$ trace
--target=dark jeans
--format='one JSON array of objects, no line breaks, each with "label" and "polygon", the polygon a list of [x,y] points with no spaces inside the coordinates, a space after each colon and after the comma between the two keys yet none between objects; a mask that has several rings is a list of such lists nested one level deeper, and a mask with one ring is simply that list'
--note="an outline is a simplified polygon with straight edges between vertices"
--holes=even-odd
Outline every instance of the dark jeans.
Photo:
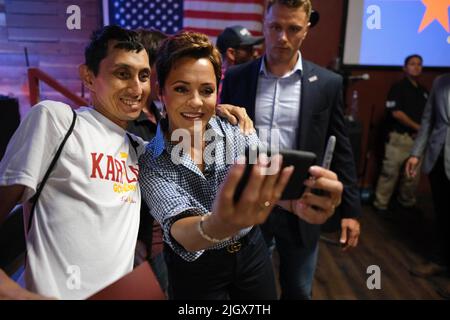
[{"label": "dark jeans", "polygon": [[166,294],[168,290],[168,276],[167,267],[165,263],[164,257],[162,252],[161,252],[151,259],[148,259],[151,266],[160,285],[162,289]]},{"label": "dark jeans", "polygon": [[267,221],[261,227],[266,243],[270,248],[275,238],[275,243],[280,259],[280,268],[279,277],[281,289],[281,300],[310,300],[312,297],[312,286],[317,262],[318,252],[318,243],[311,247],[305,247],[302,243],[300,236],[297,217],[291,213],[280,209],[271,213]]},{"label": "dark jeans", "polygon": [[179,300],[183,299],[200,300],[224,300],[228,299],[237,300],[249,299],[260,300],[276,299],[276,292],[274,276],[271,262],[268,251],[260,231],[258,227],[254,227],[251,232],[240,240],[241,246],[239,251],[230,253],[226,247],[219,250],[207,250],[196,260],[192,262],[187,262],[173,251],[169,246],[165,245],[164,251],[169,277],[169,299]]},{"label": "dark jeans", "polygon": [[450,181],[445,172],[443,158],[443,151],[429,175],[432,192],[433,202],[435,214],[435,219],[434,223],[436,240],[432,260],[438,264],[446,266],[450,268],[450,187]]}]

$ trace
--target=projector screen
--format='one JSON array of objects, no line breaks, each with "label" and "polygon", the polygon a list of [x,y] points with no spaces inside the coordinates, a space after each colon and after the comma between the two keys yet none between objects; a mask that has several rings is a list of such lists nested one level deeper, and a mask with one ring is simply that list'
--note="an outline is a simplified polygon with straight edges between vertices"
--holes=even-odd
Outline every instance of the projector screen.
[{"label": "projector screen", "polygon": [[349,66],[403,66],[404,58],[411,54],[420,54],[424,59],[424,67],[450,67],[450,29],[449,24],[450,0],[348,0],[344,47],[343,48],[343,64]]}]

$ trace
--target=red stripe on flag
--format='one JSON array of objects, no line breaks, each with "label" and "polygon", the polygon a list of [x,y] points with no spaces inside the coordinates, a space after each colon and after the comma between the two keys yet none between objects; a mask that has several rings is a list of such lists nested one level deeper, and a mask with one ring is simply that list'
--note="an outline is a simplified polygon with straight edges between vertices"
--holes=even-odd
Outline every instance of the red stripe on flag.
[{"label": "red stripe on flag", "polygon": [[184,17],[205,19],[209,19],[232,20],[238,20],[245,21],[243,20],[262,22],[262,14],[241,13],[231,12],[215,12],[191,10],[184,10]]},{"label": "red stripe on flag", "polygon": [[[209,36],[217,37],[223,30],[223,29],[202,28],[200,28],[190,26],[186,26],[188,27],[184,27],[183,30],[193,31],[203,33]],[[250,30],[253,36],[262,36],[262,32],[254,31]]]},{"label": "red stripe on flag", "polygon": [[[196,19],[184,24],[184,29],[200,32],[215,37],[223,31],[222,26],[225,20],[229,26],[234,25],[251,23],[252,25],[256,22],[261,24],[253,27],[257,30],[250,30],[254,36],[262,35],[262,31],[263,11],[265,0],[185,0],[184,19]],[[209,11],[206,11],[203,4],[214,2],[229,4],[229,10],[224,12],[213,8]],[[256,5],[248,12],[243,12],[241,5],[245,4],[249,4]],[[186,3],[190,3],[189,8],[187,7]]]}]

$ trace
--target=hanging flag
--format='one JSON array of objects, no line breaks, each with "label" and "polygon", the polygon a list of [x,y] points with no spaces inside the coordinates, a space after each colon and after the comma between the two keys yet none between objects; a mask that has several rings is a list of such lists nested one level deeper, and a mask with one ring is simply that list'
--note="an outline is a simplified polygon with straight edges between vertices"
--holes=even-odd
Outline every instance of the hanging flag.
[{"label": "hanging flag", "polygon": [[264,0],[151,0],[103,0],[103,9],[104,25],[115,24],[129,29],[142,28],[154,28],[166,33],[171,34],[175,33],[183,29],[201,32],[206,34],[213,39],[228,26],[237,25],[242,25],[252,32],[256,36],[262,35],[262,22],[264,10]]}]

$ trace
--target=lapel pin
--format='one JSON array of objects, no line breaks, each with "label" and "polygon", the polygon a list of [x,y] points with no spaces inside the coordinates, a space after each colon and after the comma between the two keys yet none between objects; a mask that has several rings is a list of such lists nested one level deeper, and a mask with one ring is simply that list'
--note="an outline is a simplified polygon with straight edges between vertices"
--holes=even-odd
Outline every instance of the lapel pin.
[{"label": "lapel pin", "polygon": [[309,82],[314,82],[318,80],[318,77],[315,75],[312,76],[308,78]]}]

